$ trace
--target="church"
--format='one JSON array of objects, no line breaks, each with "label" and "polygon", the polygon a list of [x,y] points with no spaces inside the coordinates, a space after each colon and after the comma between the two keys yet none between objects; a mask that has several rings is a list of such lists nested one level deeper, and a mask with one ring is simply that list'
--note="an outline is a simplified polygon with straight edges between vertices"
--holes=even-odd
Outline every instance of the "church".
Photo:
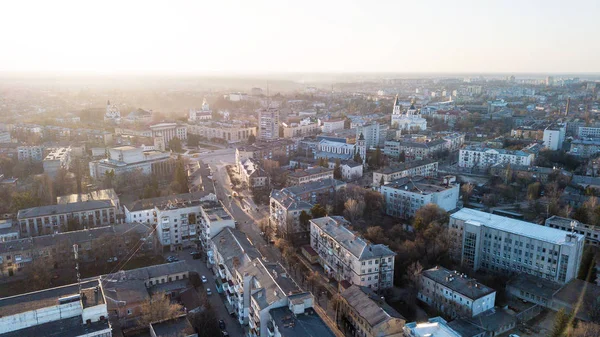
[{"label": "church", "polygon": [[427,126],[427,122],[425,118],[421,117],[420,112],[415,108],[413,99],[410,107],[403,113],[401,104],[399,104],[398,95],[396,95],[394,102],[392,115],[391,122],[392,128],[397,128],[401,130],[414,131],[425,130]]}]

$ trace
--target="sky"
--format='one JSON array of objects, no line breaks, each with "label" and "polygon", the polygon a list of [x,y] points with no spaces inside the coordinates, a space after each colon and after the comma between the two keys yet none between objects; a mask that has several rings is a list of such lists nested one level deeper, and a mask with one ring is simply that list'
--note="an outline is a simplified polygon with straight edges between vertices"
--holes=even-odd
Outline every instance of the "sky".
[{"label": "sky", "polygon": [[321,72],[326,73],[386,72],[465,73],[581,73],[600,72],[600,0],[532,0],[454,0],[390,0],[353,1],[323,0],[232,1],[228,0],[163,1],[113,0],[94,1],[68,0],[38,1],[21,0],[0,2],[0,72],[99,74],[244,74]]}]

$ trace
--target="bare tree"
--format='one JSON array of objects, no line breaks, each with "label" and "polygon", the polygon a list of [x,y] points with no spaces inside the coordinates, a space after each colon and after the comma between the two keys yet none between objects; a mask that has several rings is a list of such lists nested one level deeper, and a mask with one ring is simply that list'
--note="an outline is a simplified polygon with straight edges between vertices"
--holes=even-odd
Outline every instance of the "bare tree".
[{"label": "bare tree", "polygon": [[423,270],[423,268],[420,262],[418,261],[417,261],[409,265],[406,276],[410,285],[415,289],[419,288],[421,274]]},{"label": "bare tree", "polygon": [[183,313],[183,307],[177,303],[172,303],[168,295],[164,293],[157,293],[153,295],[140,306],[140,311],[141,313],[138,322],[139,326],[146,326],[150,323],[167,319],[171,319],[177,317]]},{"label": "bare tree", "polygon": [[349,199],[344,203],[345,211],[344,209],[344,214],[349,221],[353,223],[360,218],[363,214],[364,213],[365,205],[364,201],[358,201],[354,199]]}]

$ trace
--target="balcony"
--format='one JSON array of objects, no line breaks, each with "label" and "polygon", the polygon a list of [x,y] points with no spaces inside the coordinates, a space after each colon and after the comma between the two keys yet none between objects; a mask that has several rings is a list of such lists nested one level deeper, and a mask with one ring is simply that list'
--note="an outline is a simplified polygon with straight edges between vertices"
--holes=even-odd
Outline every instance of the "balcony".
[{"label": "balcony", "polygon": [[271,321],[269,321],[267,325],[267,329],[268,335],[270,337],[274,337],[275,335],[274,327]]}]

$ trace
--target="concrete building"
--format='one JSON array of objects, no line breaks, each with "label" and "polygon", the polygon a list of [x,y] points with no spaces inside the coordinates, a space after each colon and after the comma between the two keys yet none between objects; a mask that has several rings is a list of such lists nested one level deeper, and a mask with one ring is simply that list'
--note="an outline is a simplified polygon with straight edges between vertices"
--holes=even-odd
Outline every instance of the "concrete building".
[{"label": "concrete building", "polygon": [[[363,176],[363,163],[357,163],[352,160],[341,160],[340,163],[341,179],[345,181],[353,181],[358,179]],[[335,169],[336,164],[337,160],[328,160],[328,167],[331,169]]]},{"label": "concrete building", "polygon": [[383,178],[383,184],[406,177],[420,176],[427,177],[433,177],[437,176],[438,166],[438,162],[430,160],[421,160],[419,161],[411,161],[396,165],[387,166],[374,172],[373,173],[373,178],[372,187],[380,187]]},{"label": "concrete building", "polygon": [[209,241],[224,229],[228,227],[231,228],[235,228],[235,220],[232,216],[222,204],[219,202],[217,203],[210,203],[201,207],[200,230],[200,242],[205,250],[209,248]]},{"label": "concrete building", "polygon": [[258,139],[263,140],[274,140],[279,138],[279,122],[280,124],[279,115],[279,110],[274,108],[264,108],[258,110]]},{"label": "concrete building", "polygon": [[175,200],[167,204],[158,205],[154,207],[154,213],[157,221],[156,236],[160,244],[163,251],[176,251],[191,247],[195,247],[199,236],[201,225],[201,209],[203,202],[199,200]]},{"label": "concrete building", "polygon": [[417,298],[430,306],[451,317],[473,317],[493,308],[495,304],[496,291],[463,274],[446,269],[438,266],[422,272]]},{"label": "concrete building", "polygon": [[315,134],[319,131],[319,124],[312,122],[308,117],[298,123],[282,123],[283,131],[283,138],[298,138],[307,136]]},{"label": "concrete building", "polygon": [[583,235],[585,238],[585,244],[595,246],[600,246],[600,241],[599,237],[600,233],[600,228],[595,226],[582,223],[576,220],[557,216],[552,216],[545,221],[542,225],[547,227],[559,229],[568,232],[577,233]]},{"label": "concrete building", "polygon": [[579,127],[578,128],[578,137],[584,139],[594,138],[595,139],[600,138],[600,127],[591,127],[581,126]]},{"label": "concrete building", "polygon": [[548,127],[544,130],[543,139],[543,143],[545,148],[556,151],[557,150],[562,149],[563,141],[564,143],[566,130],[563,125],[556,125]]},{"label": "concrete building", "polygon": [[400,158],[403,152],[406,160],[422,160],[442,151],[446,149],[446,141],[442,139],[435,139],[427,141],[415,141],[411,139],[402,139],[396,140],[385,141],[383,151],[386,156],[397,159]]},{"label": "concrete building", "polygon": [[450,152],[454,152],[460,150],[464,144],[465,140],[465,135],[464,133],[454,132],[442,132],[437,134],[439,137],[440,135],[442,139],[446,141],[446,147]]},{"label": "concrete building", "polygon": [[69,222],[73,221],[80,226],[87,228],[103,226],[114,224],[116,219],[116,209],[110,201],[106,200],[95,200],[91,201],[43,206],[19,210],[17,214],[17,220],[23,237],[43,235],[61,232],[66,230]]},{"label": "concrete building", "polygon": [[387,132],[383,125],[376,122],[372,122],[368,124],[356,127],[356,139],[359,139],[361,134],[363,135],[365,141],[365,145],[367,149],[379,147],[383,147],[385,140]]},{"label": "concrete building", "polygon": [[[404,333],[404,337],[433,337],[431,336],[440,337],[464,337],[466,336],[454,330],[448,325],[447,321],[440,317],[434,317],[436,318],[431,318],[426,322],[421,323],[413,322],[406,324],[403,329]],[[483,337],[484,333],[482,331],[481,335],[477,335],[477,337]],[[470,337],[476,337],[474,336],[467,336]]]},{"label": "concrete building", "polygon": [[7,297],[0,299],[0,335],[8,337],[46,336],[53,335],[80,337],[112,337],[112,327],[108,320],[108,308],[105,297],[104,289],[98,279],[81,282],[81,293],[79,284],[73,284],[15,296]]},{"label": "concrete building", "polygon": [[571,141],[569,154],[570,154],[584,158],[589,158],[594,156],[600,152],[600,140],[583,140],[578,139]]},{"label": "concrete building", "polygon": [[204,191],[174,195],[138,200],[124,206],[125,221],[128,223],[140,223],[150,225],[158,225],[158,220],[155,211],[156,206],[163,208],[171,204],[175,204],[183,202],[192,202],[197,201],[210,203],[213,202],[217,202],[216,194]]},{"label": "concrete building", "polygon": [[109,201],[115,209],[117,214],[122,214],[122,210],[119,198],[116,192],[112,189],[104,189],[92,191],[84,194],[73,194],[62,196],[57,196],[57,204],[68,204],[91,201],[96,200],[98,201],[103,200]]},{"label": "concrete building", "polygon": [[248,126],[234,123],[214,122],[209,123],[203,123],[195,125],[187,125],[187,132],[210,140],[219,139],[231,143],[246,142],[251,135],[256,136],[257,134],[257,128],[254,126]]},{"label": "concrete building", "polygon": [[264,142],[257,142],[251,145],[241,145],[236,148],[236,158],[250,158],[255,159],[261,162],[264,160],[277,160],[281,158],[289,158],[295,155],[297,148],[296,142],[290,139],[279,139],[279,140]]},{"label": "concrete building", "polygon": [[435,204],[446,211],[450,211],[456,209],[458,204],[460,189],[460,184],[456,182],[456,177],[452,176],[446,176],[439,179],[415,176],[402,178],[380,186],[380,192],[384,199],[386,206],[386,214],[407,219],[414,216],[418,210],[428,204]]},{"label": "concrete building", "polygon": [[137,171],[145,175],[155,174],[161,176],[170,176],[174,167],[174,161],[169,153],[154,151],[144,151],[143,148],[138,148],[130,146],[122,146],[108,149],[108,158],[91,161],[89,163],[90,176],[95,179],[102,179],[107,172],[114,172],[115,176],[128,172],[133,172]]},{"label": "concrete building", "polygon": [[182,142],[187,139],[187,130],[186,126],[179,125],[176,123],[160,123],[158,124],[150,125],[150,137],[154,137],[161,136],[163,137],[166,144],[168,144],[170,140],[176,137],[180,139]]},{"label": "concrete building", "polygon": [[321,166],[316,167],[302,170],[303,169],[296,170],[288,174],[287,179],[287,186],[299,185],[311,182],[318,181],[326,179],[334,179],[334,170],[329,168],[325,168]]},{"label": "concrete building", "polygon": [[567,233],[559,229],[540,226],[532,223],[491,214],[467,208],[463,208],[450,216],[449,227],[449,232],[451,244],[451,255],[465,267],[475,270],[481,269],[497,273],[510,274],[526,273],[541,278],[562,284],[566,283],[577,276],[582,256],[585,237],[581,234]]},{"label": "concrete building", "polygon": [[347,227],[351,224],[342,217],[337,216],[331,217],[330,216],[310,220],[310,245],[319,255],[319,262],[328,276],[335,278],[338,282],[346,281],[352,284],[368,287],[374,289],[381,289],[393,287],[394,269],[394,258],[396,254],[383,244],[372,244],[363,239],[359,234],[352,231]]},{"label": "concrete building", "polygon": [[388,304],[370,288],[356,285],[352,285],[340,293],[341,299],[338,316],[338,324],[346,335],[356,336],[373,337],[385,336],[394,337],[402,337],[405,323],[405,318]]},{"label": "concrete building", "polygon": [[44,173],[48,174],[51,177],[55,177],[60,169],[68,170],[70,165],[71,157],[71,148],[66,148],[57,148],[50,151],[47,156],[43,159],[43,163]]},{"label": "concrete building", "polygon": [[509,163],[512,165],[522,165],[529,166],[533,165],[535,157],[533,153],[520,150],[513,150],[497,149],[475,146],[468,146],[460,150],[458,165],[462,168],[469,168],[486,169],[491,166],[498,163]]},{"label": "concrete building", "polygon": [[241,160],[238,164],[238,171],[241,177],[241,181],[246,183],[249,188],[263,188],[269,186],[269,177],[266,171],[261,167],[257,160],[251,158],[247,158]]},{"label": "concrete building", "polygon": [[309,243],[309,236],[310,228],[305,224],[300,221],[300,215],[304,212],[310,215],[313,204],[306,201],[296,199],[294,194],[285,189],[279,190],[273,189],[270,195],[270,209],[269,222],[270,226],[276,230],[276,235],[286,239],[296,244],[305,243]]},{"label": "concrete building", "polygon": [[5,242],[17,240],[20,238],[20,231],[18,226],[14,225],[13,224],[12,220],[8,219],[9,220],[0,220],[0,243]]},{"label": "concrete building", "polygon": [[315,158],[324,158],[331,159],[329,158],[337,159],[348,160],[353,158],[355,154],[356,150],[356,145],[326,140],[321,140],[317,146],[317,151],[315,154]]},{"label": "concrete building", "polygon": [[339,189],[345,187],[347,183],[334,179],[322,179],[324,180],[310,182],[300,185],[296,185],[287,187],[281,190],[298,200],[306,201],[313,204],[317,203],[326,204],[326,201],[331,200]]},{"label": "concrete building", "polygon": [[322,132],[325,133],[330,133],[335,131],[344,129],[344,125],[345,123],[344,119],[328,119],[330,120],[326,120],[322,121]]},{"label": "concrete building", "polygon": [[19,146],[17,149],[17,155],[18,161],[33,162],[40,162],[44,159],[43,155],[44,149],[42,146]]}]

